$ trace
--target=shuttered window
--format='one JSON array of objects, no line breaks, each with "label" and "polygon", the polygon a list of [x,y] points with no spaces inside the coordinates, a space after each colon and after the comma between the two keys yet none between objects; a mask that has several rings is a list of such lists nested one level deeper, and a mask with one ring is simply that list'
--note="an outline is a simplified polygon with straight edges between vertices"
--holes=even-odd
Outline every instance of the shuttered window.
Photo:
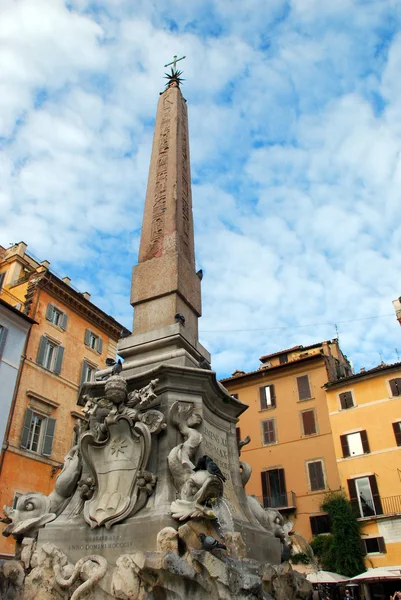
[{"label": "shuttered window", "polygon": [[55,429],[56,420],[54,418],[46,417],[35,412],[29,408],[26,410],[21,437],[20,446],[25,449],[46,456],[51,456]]},{"label": "shuttered window", "polygon": [[310,487],[311,491],[316,491],[325,489],[325,482],[324,478],[323,463],[321,459],[317,461],[309,462],[308,465],[308,470]]},{"label": "shuttered window", "polygon": [[84,340],[85,344],[86,345],[100,354],[102,353],[103,346],[103,342],[102,338],[95,333],[89,329],[86,329],[85,334]]},{"label": "shuttered window", "polygon": [[368,517],[383,513],[381,501],[375,475],[371,475],[369,476],[347,480],[350,498],[351,503],[355,513],[359,517]]},{"label": "shuttered window", "polygon": [[331,527],[329,515],[317,515],[310,517],[310,522],[312,534],[314,536],[331,532]]},{"label": "shuttered window", "polygon": [[303,400],[310,399],[311,397],[311,393],[310,388],[309,379],[308,375],[302,375],[304,376],[297,377],[297,384],[298,390],[299,400]]},{"label": "shuttered window", "polygon": [[392,424],[397,446],[401,446],[401,422],[396,422]]},{"label": "shuttered window", "polygon": [[313,409],[311,410],[301,412],[302,424],[302,431],[304,436],[316,434],[317,432],[315,413]]},{"label": "shuttered window", "polygon": [[284,507],[288,505],[287,493],[286,491],[285,474],[284,469],[271,469],[261,473],[262,492],[263,498],[263,504],[265,508],[271,508]]},{"label": "shuttered window", "polygon": [[341,445],[344,458],[351,456],[356,456],[364,454],[370,453],[370,448],[367,433],[364,429],[363,431],[340,436]]},{"label": "shuttered window", "polygon": [[0,275],[0,290],[2,289],[5,278],[6,272],[1,272]]},{"label": "shuttered window", "polygon": [[81,374],[80,385],[81,385],[86,382],[94,381],[97,368],[95,365],[93,365],[86,360],[84,360],[82,365]]},{"label": "shuttered window", "polygon": [[62,329],[66,331],[68,322],[68,315],[59,308],[50,302],[47,307],[46,314],[46,319]]},{"label": "shuttered window", "polygon": [[386,553],[386,549],[385,542],[383,537],[372,537],[368,538],[361,538],[361,548],[363,555],[374,553]]},{"label": "shuttered window", "polygon": [[392,396],[401,396],[401,378],[396,378],[389,381],[390,389],[391,387]]},{"label": "shuttered window", "polygon": [[275,419],[268,419],[270,420],[262,421],[263,443],[265,445],[271,444],[276,442],[276,436]]},{"label": "shuttered window", "polygon": [[49,370],[57,374],[61,373],[63,359],[64,353],[64,347],[61,346],[50,340],[46,336],[42,336],[39,345],[37,357],[36,362],[40,365]]},{"label": "shuttered window", "polygon": [[279,364],[286,364],[288,361],[288,355],[286,352],[285,354],[281,354],[279,358]]},{"label": "shuttered window", "polygon": [[353,407],[354,405],[353,397],[351,392],[344,392],[340,394],[339,395],[341,409],[347,409]]},{"label": "shuttered window", "polygon": [[8,329],[5,326],[1,325],[0,326],[0,360],[1,360],[4,350],[8,333]]},{"label": "shuttered window", "polygon": [[260,400],[260,410],[272,409],[276,407],[276,403],[275,388],[273,384],[270,384],[259,388]]}]

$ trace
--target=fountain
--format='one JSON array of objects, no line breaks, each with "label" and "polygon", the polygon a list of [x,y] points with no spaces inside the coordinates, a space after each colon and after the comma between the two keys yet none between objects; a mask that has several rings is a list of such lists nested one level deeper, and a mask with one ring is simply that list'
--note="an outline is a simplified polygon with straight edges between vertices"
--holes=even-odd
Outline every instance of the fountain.
[{"label": "fountain", "polygon": [[[77,443],[70,449],[51,495],[32,493],[20,496],[16,508],[4,507],[8,524],[4,532],[17,540],[16,560],[0,567],[0,588],[7,589],[8,597],[41,600],[91,598],[109,600],[246,599],[307,599],[312,586],[286,562],[281,564],[282,549],[289,543],[281,514],[274,510],[264,510],[255,497],[246,495],[244,488],[251,474],[250,466],[240,460],[240,450],[247,441],[236,443],[236,422],[247,407],[229,394],[210,367],[210,356],[198,341],[198,319],[201,313],[200,278],[195,268],[186,103],[181,93],[179,72],[172,70],[166,89],[159,98],[138,263],[134,269],[131,302],[134,307],[134,334],[119,341],[118,353],[125,360],[120,373],[114,375],[111,367],[99,372],[97,381],[82,385],[77,402],[83,409],[84,418],[77,427]],[[225,548],[213,548],[214,540]],[[200,534],[208,536],[207,546]]]}]

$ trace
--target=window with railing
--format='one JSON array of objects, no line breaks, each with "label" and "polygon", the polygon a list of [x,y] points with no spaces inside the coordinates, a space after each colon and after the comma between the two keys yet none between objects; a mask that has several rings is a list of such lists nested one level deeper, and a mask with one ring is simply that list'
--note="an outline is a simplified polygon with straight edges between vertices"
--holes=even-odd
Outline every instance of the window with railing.
[{"label": "window with railing", "polygon": [[364,518],[373,516],[383,514],[383,509],[375,475],[368,476],[347,480],[351,503],[357,516]]}]

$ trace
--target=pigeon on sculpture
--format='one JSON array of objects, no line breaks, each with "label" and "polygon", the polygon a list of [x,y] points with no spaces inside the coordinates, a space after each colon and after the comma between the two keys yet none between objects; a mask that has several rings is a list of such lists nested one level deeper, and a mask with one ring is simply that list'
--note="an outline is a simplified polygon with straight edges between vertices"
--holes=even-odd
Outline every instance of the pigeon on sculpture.
[{"label": "pigeon on sculpture", "polygon": [[182,324],[183,325],[185,325],[185,316],[181,313],[176,313],[174,317],[175,321]]},{"label": "pigeon on sculpture", "polygon": [[112,371],[112,376],[120,374],[122,370],[122,363],[120,359],[118,359],[117,363],[114,364]]},{"label": "pigeon on sculpture", "polygon": [[198,459],[197,463],[193,471],[206,470],[211,474],[218,477],[224,482],[227,480],[216,463],[212,459],[210,456],[205,455]]},{"label": "pigeon on sculpture", "polygon": [[200,281],[202,281],[203,277],[203,271],[204,270],[200,269],[196,272],[196,274]]},{"label": "pigeon on sculpture", "polygon": [[207,551],[211,551],[217,549],[222,549],[226,550],[227,548],[225,545],[219,542],[214,538],[203,533],[200,533],[199,536],[200,541],[202,545],[202,548]]}]

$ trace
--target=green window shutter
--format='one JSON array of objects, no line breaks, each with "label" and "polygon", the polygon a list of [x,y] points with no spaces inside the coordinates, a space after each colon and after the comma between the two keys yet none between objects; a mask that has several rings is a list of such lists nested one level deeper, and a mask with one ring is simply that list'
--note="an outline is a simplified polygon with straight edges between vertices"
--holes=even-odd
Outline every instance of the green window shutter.
[{"label": "green window shutter", "polygon": [[44,336],[42,336],[40,342],[36,362],[41,365],[43,365],[44,357],[47,344],[47,338]]},{"label": "green window shutter", "polygon": [[32,420],[33,416],[33,411],[27,407],[24,420],[20,444],[20,447],[25,448],[27,447]]},{"label": "green window shutter", "polygon": [[46,319],[50,321],[52,321],[53,317],[54,309],[54,305],[50,303],[49,303],[47,307],[46,314]]},{"label": "green window shutter", "polygon": [[55,429],[56,419],[52,418],[48,418],[46,421],[46,426],[43,444],[42,455],[47,456],[51,456]]},{"label": "green window shutter", "polygon": [[8,330],[7,328],[3,326],[0,333],[0,360],[1,358],[4,350],[8,332]]},{"label": "green window shutter", "polygon": [[100,355],[102,353],[103,345],[103,341],[101,337],[98,337],[97,342],[97,350]]},{"label": "green window shutter", "polygon": [[382,553],[386,553],[386,547],[385,542],[383,537],[379,537],[377,538],[379,549],[379,551]]},{"label": "green window shutter", "polygon": [[265,391],[265,387],[261,387],[259,388],[260,400],[260,410],[265,410],[267,407],[266,396]]},{"label": "green window shutter", "polygon": [[67,329],[68,319],[68,315],[64,313],[63,313],[61,317],[61,321],[60,325],[63,330],[65,330]]},{"label": "green window shutter", "polygon": [[64,347],[60,346],[57,349],[57,356],[54,369],[54,373],[59,374],[60,374],[62,366],[62,362],[64,353]]},{"label": "green window shutter", "polygon": [[267,506],[268,499],[269,493],[269,484],[268,473],[267,471],[263,471],[262,473],[261,471],[262,494],[263,498],[263,506]]},{"label": "green window shutter", "polygon": [[87,362],[84,360],[82,364],[80,386],[86,381],[87,367]]},{"label": "green window shutter", "polygon": [[356,487],[356,483],[354,479],[349,479],[347,481],[349,492],[350,500],[354,513],[357,517],[361,517]]},{"label": "green window shutter", "polygon": [[89,346],[90,344],[90,340],[91,330],[87,329],[85,331],[85,336],[84,343]]}]

